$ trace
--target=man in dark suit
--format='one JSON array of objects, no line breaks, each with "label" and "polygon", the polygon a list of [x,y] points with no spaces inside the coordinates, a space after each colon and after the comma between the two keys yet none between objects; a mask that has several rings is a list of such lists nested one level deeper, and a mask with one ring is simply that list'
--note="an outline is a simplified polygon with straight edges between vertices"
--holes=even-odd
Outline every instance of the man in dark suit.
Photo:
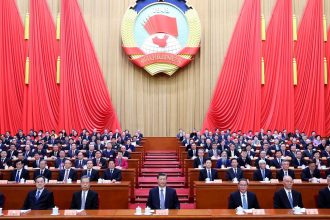
[{"label": "man in dark suit", "polygon": [[239,158],[238,157],[238,161],[239,167],[245,167],[245,168],[249,166],[251,166],[251,161],[250,157],[247,156],[247,152],[245,149],[241,151],[241,154]]},{"label": "man in dark suit", "polygon": [[231,168],[227,170],[226,175],[226,179],[230,181],[232,181],[236,178],[237,181],[244,177],[243,171],[238,167],[238,163],[236,158],[232,158],[231,161]]},{"label": "man in dark suit", "polygon": [[122,177],[121,174],[121,170],[120,170],[116,168],[115,169],[115,164],[114,160],[109,160],[108,169],[104,170],[103,179],[107,180],[111,180],[112,182],[121,181]]},{"label": "man in dark suit", "polygon": [[221,155],[221,152],[218,148],[217,144],[215,143],[212,144],[212,149],[208,151],[208,157],[216,159]]},{"label": "man in dark suit", "polygon": [[230,194],[228,208],[231,209],[235,209],[240,206],[241,207],[244,209],[253,209],[251,208],[259,209],[259,204],[256,196],[254,193],[247,191],[248,187],[248,181],[245,179],[240,179],[238,183],[238,191],[236,191]]},{"label": "man in dark suit", "polygon": [[43,176],[39,176],[35,179],[36,185],[36,189],[29,192],[27,195],[22,209],[43,210],[45,210],[50,209],[54,207],[54,198],[53,193],[44,188],[45,184],[45,179]]},{"label": "man in dark suit", "polygon": [[106,145],[106,149],[104,149],[102,153],[102,157],[103,157],[107,159],[114,158],[116,157],[116,153],[112,146],[112,143],[110,142],[109,141]]},{"label": "man in dark suit", "polygon": [[318,200],[318,208],[328,208],[329,210],[330,206],[330,175],[327,176],[327,180],[328,186],[326,188],[322,189],[319,191]]},{"label": "man in dark suit", "polygon": [[64,164],[64,169],[60,170],[58,178],[58,182],[59,181],[67,182],[69,178],[70,179],[73,181],[76,181],[77,179],[77,171],[71,168],[72,165],[71,161],[67,159]]},{"label": "man in dark suit", "polygon": [[272,173],[270,169],[266,169],[266,161],[263,160],[259,160],[259,169],[255,170],[253,174],[253,180],[256,181],[265,181],[265,178],[268,178],[270,180],[272,177]]},{"label": "man in dark suit", "polygon": [[157,178],[158,184],[158,186],[150,190],[149,193],[148,199],[146,205],[147,206],[152,209],[180,209],[180,203],[175,189],[166,186],[167,182],[167,175],[163,173],[159,173]]},{"label": "man in dark suit", "polygon": [[304,165],[306,165],[306,163],[303,157],[302,158],[302,153],[299,149],[296,153],[296,156],[294,157],[292,157],[292,167],[293,165],[295,169],[296,168],[300,167]]},{"label": "man in dark suit", "polygon": [[27,170],[22,167],[24,166],[21,160],[17,160],[16,163],[16,169],[11,172],[11,176],[10,181],[13,181],[20,182],[21,179],[28,180],[29,178],[29,174]]},{"label": "man in dark suit", "polygon": [[212,162],[210,158],[208,158],[207,160],[206,158],[205,169],[200,170],[199,181],[204,181],[208,178],[210,181],[214,181],[214,179],[218,179],[218,174],[217,170],[213,169],[212,168]]},{"label": "man in dark suit", "polygon": [[196,168],[200,168],[198,167],[202,168],[204,165],[206,161],[205,160],[204,155],[204,151],[203,149],[199,149],[198,152],[198,157],[194,159],[193,163],[193,167]]},{"label": "man in dark suit", "polygon": [[41,176],[42,176],[46,179],[50,180],[51,178],[51,172],[50,170],[46,168],[47,164],[48,163],[44,160],[42,160],[39,165],[40,165],[40,169],[36,169],[34,172],[34,179],[36,179],[36,177]]},{"label": "man in dark suit", "polygon": [[312,182],[313,178],[320,179],[321,177],[320,171],[316,166],[315,162],[311,160],[306,168],[302,170],[301,174],[301,178],[303,182],[304,181]]},{"label": "man in dark suit", "polygon": [[7,158],[7,152],[5,151],[1,151],[0,164],[0,169],[5,169],[6,165],[7,166],[9,167],[11,164],[11,162],[9,158]]},{"label": "man in dark suit", "polygon": [[59,159],[58,157],[55,161],[55,168],[62,169],[63,169],[66,158],[65,155],[65,151],[61,150],[59,153]]},{"label": "man in dark suit", "polygon": [[75,192],[72,197],[71,205],[70,209],[89,210],[94,210],[99,208],[99,197],[97,192],[90,190],[90,180],[88,176],[83,176],[81,179],[81,191]]},{"label": "man in dark suit", "polygon": [[192,143],[191,145],[191,149],[189,149],[187,153],[187,157],[188,159],[192,159],[194,156],[194,158],[197,157],[197,147],[195,143]]},{"label": "man in dark suit", "polygon": [[272,161],[271,159],[271,166],[276,168],[279,169],[280,169],[282,164],[281,165],[282,159],[282,152],[280,151],[276,151],[275,153],[275,157]]},{"label": "man in dark suit", "polygon": [[95,158],[91,161],[93,161],[93,165],[96,166],[100,167],[101,169],[105,169],[107,167],[107,163],[106,159],[102,158],[101,155],[102,157],[101,151],[96,151],[95,156]]},{"label": "man in dark suit", "polygon": [[297,206],[298,206],[303,209],[303,205],[301,193],[292,189],[293,184],[293,180],[291,176],[284,176],[283,180],[283,184],[284,188],[279,190],[280,191],[275,192],[274,197],[274,208],[277,209],[291,209]]},{"label": "man in dark suit", "polygon": [[87,169],[82,172],[82,175],[87,176],[90,178],[90,181],[98,181],[99,175],[98,170],[93,169],[93,162],[92,160],[88,160],[87,163]]},{"label": "man in dark suit", "polygon": [[282,181],[284,176],[289,176],[293,179],[295,179],[295,174],[293,170],[289,169],[289,161],[286,161],[286,160],[282,162],[282,169],[277,172],[276,177],[279,181]]},{"label": "man in dark suit", "polygon": [[87,161],[85,159],[84,161],[84,156],[82,152],[79,152],[77,156],[77,159],[75,161],[75,168],[79,168],[80,169],[84,168],[85,164],[86,166]]}]

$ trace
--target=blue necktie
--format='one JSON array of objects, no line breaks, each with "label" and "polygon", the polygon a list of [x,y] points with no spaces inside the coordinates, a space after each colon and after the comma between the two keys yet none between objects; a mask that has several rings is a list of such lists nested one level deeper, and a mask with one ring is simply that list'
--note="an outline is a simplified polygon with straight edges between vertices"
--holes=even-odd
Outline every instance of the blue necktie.
[{"label": "blue necktie", "polygon": [[16,177],[15,176],[15,181],[18,182],[20,181],[20,174],[19,176],[20,172],[21,171],[17,170]]},{"label": "blue necktie", "polygon": [[290,190],[288,193],[288,197],[291,207],[292,209],[293,207],[293,200],[292,195]]},{"label": "blue necktie", "polygon": [[159,191],[161,191],[160,195],[161,193],[160,198],[160,209],[165,209],[165,205],[164,190],[162,189]]},{"label": "blue necktie", "polygon": [[40,191],[38,190],[36,194],[36,200],[38,200],[40,196]]},{"label": "blue necktie", "polygon": [[248,207],[246,198],[246,194],[244,194],[242,195],[243,199],[242,203],[243,209],[248,209]]},{"label": "blue necktie", "polygon": [[261,170],[262,174],[262,178],[264,181],[265,177],[265,170],[263,169]]},{"label": "blue necktie", "polygon": [[84,210],[85,209],[86,195],[86,191],[82,191],[81,207],[81,210]]}]

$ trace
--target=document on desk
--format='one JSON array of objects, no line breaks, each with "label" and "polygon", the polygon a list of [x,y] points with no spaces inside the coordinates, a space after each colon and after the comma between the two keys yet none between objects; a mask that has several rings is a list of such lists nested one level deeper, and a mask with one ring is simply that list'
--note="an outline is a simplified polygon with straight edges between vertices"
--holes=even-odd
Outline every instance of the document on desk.
[{"label": "document on desk", "polygon": [[253,215],[265,215],[265,210],[263,209],[253,209],[252,212]]}]

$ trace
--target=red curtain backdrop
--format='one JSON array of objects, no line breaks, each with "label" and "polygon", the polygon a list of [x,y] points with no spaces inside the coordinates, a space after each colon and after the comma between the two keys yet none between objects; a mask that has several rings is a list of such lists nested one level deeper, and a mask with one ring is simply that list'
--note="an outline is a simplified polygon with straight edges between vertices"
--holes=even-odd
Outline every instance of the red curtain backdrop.
[{"label": "red curtain backdrop", "polygon": [[56,40],[56,31],[54,22],[52,16],[45,0],[30,0],[30,34],[28,42],[28,46],[30,62],[30,76],[29,84],[25,86],[25,90],[23,114],[23,129],[27,131],[32,128],[37,130],[42,129],[48,130],[57,129],[59,104],[59,87],[56,83],[56,65],[58,50],[58,43]]},{"label": "red curtain backdrop", "polygon": [[240,129],[244,131],[260,129],[261,99],[261,49],[262,45],[261,36],[261,26],[260,1],[252,0],[245,0],[231,40],[223,66],[219,76],[209,108],[203,124],[203,130],[207,128],[213,130],[214,128],[225,129],[230,128],[234,130]]},{"label": "red curtain backdrop", "polygon": [[314,130],[323,136],[325,133],[325,127],[324,84],[324,70],[323,66],[324,58],[323,22],[323,12],[322,1],[318,0],[309,0],[302,18],[298,31],[298,40],[296,45],[295,52],[297,58],[298,76],[298,84],[295,89],[295,127],[302,131],[309,133]]},{"label": "red curtain backdrop", "polygon": [[61,37],[60,41],[61,61],[60,103],[59,116],[59,129],[64,129],[69,130],[73,128],[79,129],[85,127],[89,129],[96,128],[99,130],[106,128],[113,130],[120,127],[115,110],[112,105],[109,93],[95,53],[94,48],[78,4],[76,0],[61,0]]},{"label": "red curtain backdrop", "polygon": [[[328,136],[330,136],[330,80],[329,76],[330,70],[330,30],[329,28],[328,35],[328,40],[326,44],[326,55],[328,66],[328,85],[326,85],[325,90],[325,116],[326,134]],[[328,20],[329,22],[329,17]]]},{"label": "red curtain backdrop", "polygon": [[292,68],[293,58],[293,45],[292,12],[292,0],[278,0],[275,6],[267,31],[267,37],[263,51],[265,63],[265,84],[262,88],[261,126],[263,129],[286,129],[292,131],[294,130],[294,104],[293,67]]},{"label": "red curtain backdrop", "polygon": [[24,86],[25,54],[24,31],[23,25],[16,5],[15,0],[6,0],[4,1],[0,1],[0,79],[1,83],[0,90],[0,132],[3,133],[7,130],[14,132],[22,126],[22,116],[23,100]]}]

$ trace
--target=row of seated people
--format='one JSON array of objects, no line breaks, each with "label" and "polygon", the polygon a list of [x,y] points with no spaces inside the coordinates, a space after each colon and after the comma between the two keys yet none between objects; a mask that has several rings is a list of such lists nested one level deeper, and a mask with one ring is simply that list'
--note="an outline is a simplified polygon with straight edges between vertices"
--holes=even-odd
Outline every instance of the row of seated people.
[{"label": "row of seated people", "polygon": [[289,132],[284,128],[281,132],[275,129],[274,131],[268,130],[266,133],[263,128],[253,133],[252,131],[245,133],[239,130],[238,132],[233,132],[229,129],[225,131],[220,131],[219,129],[215,129],[213,133],[206,128],[203,134],[195,129],[191,133],[187,133],[181,129],[177,135],[178,140],[182,143],[182,146],[187,146],[191,144],[191,143],[195,143],[199,146],[203,146],[206,148],[211,148],[212,143],[218,144],[222,143],[227,146],[232,143],[237,147],[242,146],[249,144],[254,148],[261,146],[265,143],[271,143],[271,147],[276,151],[282,143],[292,145],[296,145],[297,149],[302,148],[306,149],[307,145],[312,142],[313,147],[324,150],[327,145],[330,145],[330,137],[326,138],[321,138],[314,130],[309,137],[304,132],[300,132],[297,128],[293,133]]},{"label": "row of seated people", "polygon": [[[239,163],[240,167],[246,167],[254,166],[258,167],[258,162],[260,159],[265,160],[269,167],[281,168],[281,161],[286,160],[290,161],[292,166],[296,168],[299,167],[303,167],[307,165],[308,161],[313,160],[319,168],[324,167],[328,167],[330,164],[330,157],[321,157],[320,152],[316,150],[317,151],[312,151],[309,156],[304,154],[306,153],[299,150],[291,151],[285,151],[285,154],[283,156],[283,151],[279,150],[274,152],[274,154],[270,151],[261,150],[257,152],[252,152],[249,147],[238,150],[232,145],[227,149],[222,150],[222,151],[217,148],[216,144],[212,144],[212,149],[206,152],[202,149],[198,149],[194,143],[191,149],[188,150],[187,155],[188,159],[194,159],[197,157],[208,157],[218,161],[217,164],[217,168],[221,168],[223,166],[227,167],[230,163],[229,158],[237,158]],[[194,168],[198,167],[198,159],[194,163]]]},{"label": "row of seated people", "polygon": [[[111,159],[107,162],[107,168],[103,171],[103,176],[99,175],[99,167],[94,167],[94,160],[87,160],[85,167],[81,167],[83,168],[82,175],[85,175],[89,177],[91,181],[98,181],[99,178],[106,180],[111,180],[112,182],[121,181],[122,179],[121,170],[122,168],[119,163],[119,160],[113,161],[115,160]],[[64,168],[60,169],[57,181],[63,182],[65,183],[71,181],[77,181],[77,169],[72,166],[72,162],[67,158],[64,162]],[[13,181],[18,182],[29,180],[30,176],[28,170],[24,166],[23,161],[18,160],[14,163],[16,168],[12,170],[10,176],[9,181]],[[53,180],[52,175],[52,170],[47,168],[47,162],[44,160],[40,160],[39,168],[34,170],[33,180],[38,176],[42,176],[49,180]]]},{"label": "row of seated people", "polygon": [[139,144],[143,137],[143,135],[140,130],[137,130],[134,135],[131,135],[129,131],[125,130],[121,133],[118,128],[114,132],[105,128],[103,132],[99,132],[95,127],[92,132],[91,132],[86,129],[82,129],[80,135],[74,128],[69,135],[65,130],[63,130],[56,134],[55,130],[50,131],[52,132],[40,130],[38,132],[32,129],[31,128],[28,134],[24,134],[21,128],[15,135],[11,135],[11,131],[8,131],[4,134],[0,134],[0,148],[2,145],[9,145],[12,143],[22,145],[20,144],[26,145],[28,141],[32,144],[37,144],[42,143],[52,145],[60,144],[63,145],[68,145],[71,143],[76,143],[78,146],[83,144],[84,140],[88,142],[93,142],[97,143],[99,140],[103,145],[110,140],[115,140],[119,142],[119,144],[124,144],[127,140],[131,140],[135,143],[139,145]]},{"label": "row of seated people", "polygon": [[15,160],[22,160],[27,167],[30,163],[33,168],[37,168],[41,160],[50,160],[55,162],[55,168],[59,168],[63,167],[64,160],[68,158],[75,161],[75,167],[80,168],[86,165],[86,159],[93,160],[94,165],[102,168],[106,168],[106,162],[110,159],[114,159],[118,157],[121,163],[123,163],[122,167],[127,168],[127,159],[131,159],[131,151],[124,146],[121,146],[120,150],[117,151],[112,148],[112,144],[109,142],[104,150],[95,150],[93,145],[90,145],[88,151],[80,150],[76,149],[76,145],[74,144],[72,145],[70,150],[59,150],[56,145],[53,150],[47,151],[40,145],[35,149],[31,150],[29,145],[25,146],[25,151],[15,152],[2,151],[0,154],[0,169],[4,169],[11,166],[15,167]]},{"label": "row of seated people", "polygon": [[[294,179],[299,179],[299,177],[302,181],[317,182],[321,177],[321,173],[313,160],[309,161],[308,166],[301,171],[301,176],[296,176],[294,169],[290,169],[290,162],[285,160],[281,161],[281,169],[276,172],[276,179],[282,181],[285,176],[290,176]],[[207,158],[200,171],[199,180],[202,181],[208,180],[212,181],[216,179],[220,179],[218,173],[216,169],[212,168],[212,162],[210,158]],[[267,164],[266,161],[262,159],[258,161],[259,168],[255,170],[254,169],[253,178],[254,181],[269,181],[273,175],[272,170],[267,168]],[[237,180],[244,178],[244,169],[239,168],[238,159],[232,158],[230,161],[230,167],[231,168],[227,169],[225,179],[230,181]],[[326,176],[330,174],[330,169],[326,171]],[[198,161],[201,158],[197,158]],[[205,161],[200,161],[203,163]]]}]

